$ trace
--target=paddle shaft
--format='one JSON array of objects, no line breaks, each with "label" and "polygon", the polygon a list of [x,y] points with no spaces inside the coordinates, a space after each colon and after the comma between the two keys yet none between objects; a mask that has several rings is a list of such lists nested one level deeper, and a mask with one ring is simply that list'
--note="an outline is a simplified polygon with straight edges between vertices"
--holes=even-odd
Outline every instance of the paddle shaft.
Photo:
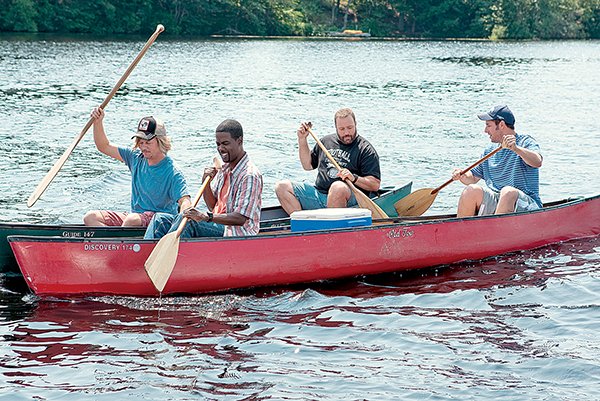
[{"label": "paddle shaft", "polygon": [[[198,193],[195,198],[192,204],[192,207],[196,207],[199,201],[203,194],[206,187],[209,183],[211,181],[211,177],[207,176],[204,180],[200,188]],[[180,223],[176,231],[176,237],[179,238],[184,229],[186,224],[187,224],[188,218],[184,217]]]},{"label": "paddle shaft", "polygon": [[[499,147],[482,158],[465,169],[461,171],[461,175],[465,174],[475,167],[482,163],[502,149],[502,146],[499,146]],[[440,186],[431,191],[432,196],[433,195],[437,194],[440,190],[444,188],[448,185],[450,184],[454,181],[452,178],[450,179]]]},{"label": "paddle shaft", "polygon": [[[350,180],[346,179],[345,182],[350,188],[353,192],[357,201],[361,207],[367,208],[371,210],[372,214],[375,218],[388,218],[387,214],[374,202],[351,182]],[[340,172],[342,168],[332,156],[323,144],[310,128],[307,128],[307,130],[327,157]]]},{"label": "paddle shaft", "polygon": [[[309,127],[307,130],[313,138],[315,140],[326,156],[339,171],[343,170],[337,162],[332,156],[323,144],[319,139],[312,131]],[[360,191],[352,182],[347,179],[344,181],[350,186],[353,191]]]},{"label": "paddle shaft", "polygon": [[[27,206],[30,207],[34,205],[50,184],[75,148],[93,124],[94,119],[90,118],[80,133],[75,138],[71,144],[38,185],[27,201]],[[117,92],[139,62],[156,39],[160,33],[164,31],[164,26],[159,24],[154,32],[136,57],[99,107],[104,109]]]}]

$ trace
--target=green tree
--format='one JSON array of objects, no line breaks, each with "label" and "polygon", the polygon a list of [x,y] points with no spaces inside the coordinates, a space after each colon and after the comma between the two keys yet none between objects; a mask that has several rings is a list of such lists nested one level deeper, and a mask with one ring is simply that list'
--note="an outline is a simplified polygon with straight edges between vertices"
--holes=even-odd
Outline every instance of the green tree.
[{"label": "green tree", "polygon": [[97,34],[130,33],[148,34],[159,22],[167,27],[167,34],[186,35],[208,35],[216,33],[226,33],[260,35],[311,35],[347,27],[370,32],[375,36],[466,37],[489,37],[503,39],[537,38],[544,39],[600,37],[600,0],[97,0],[93,1],[71,0],[0,0],[0,31],[7,31],[92,33]]},{"label": "green tree", "polygon": [[13,0],[4,18],[4,23],[8,30],[19,32],[37,32],[38,28],[35,20],[37,15],[34,5],[32,0]]},{"label": "green tree", "polygon": [[413,10],[416,28],[425,36],[432,37],[452,37],[456,38],[465,37],[488,37],[491,31],[491,27],[486,24],[486,16],[489,12],[492,1],[488,0],[473,0],[469,1],[461,0],[422,0],[424,1],[413,1]]},{"label": "green tree", "polygon": [[588,37],[593,38],[600,38],[600,0],[584,0],[584,8],[583,23],[585,31]]},{"label": "green tree", "polygon": [[577,38],[586,37],[583,20],[586,10],[581,0],[499,0],[494,11],[495,28],[492,35],[497,38],[521,39],[530,38],[542,39]]}]

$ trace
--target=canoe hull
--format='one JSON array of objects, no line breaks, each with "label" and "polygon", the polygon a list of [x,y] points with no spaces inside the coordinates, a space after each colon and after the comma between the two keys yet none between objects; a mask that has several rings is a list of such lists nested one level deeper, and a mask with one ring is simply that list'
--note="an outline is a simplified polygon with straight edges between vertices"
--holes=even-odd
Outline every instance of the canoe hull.
[{"label": "canoe hull", "polygon": [[7,272],[20,274],[17,263],[8,243],[5,239],[11,235],[44,236],[57,236],[65,238],[103,238],[107,237],[114,238],[144,236],[145,229],[137,227],[88,227],[81,225],[50,225],[19,223],[14,224],[0,223],[0,272]]},{"label": "canoe hull", "polygon": [[[12,272],[20,274],[17,263],[6,239],[9,235],[18,236],[58,236],[66,238],[110,238],[133,237],[142,237],[145,232],[145,228],[135,227],[88,227],[77,224],[59,225],[16,223],[0,223],[0,272]],[[394,203],[411,193],[412,181],[401,187],[395,188],[384,188],[382,195],[373,200],[390,216],[397,216],[394,207]],[[272,227],[280,227],[289,225],[289,216],[280,206],[272,206],[261,209],[261,229]]]},{"label": "canoe hull", "polygon": [[[509,252],[534,248],[565,240],[595,236],[600,233],[600,195],[592,198],[576,200],[534,212],[460,219],[456,218],[400,220],[370,227],[317,232],[289,233],[251,237],[182,240],[176,265],[163,293],[204,293],[249,287],[278,285],[413,269],[468,260],[475,260]],[[9,241],[28,285],[38,295],[110,294],[147,296],[158,295],[144,271],[144,263],[157,241],[106,239],[80,239],[21,237],[9,237]]]}]

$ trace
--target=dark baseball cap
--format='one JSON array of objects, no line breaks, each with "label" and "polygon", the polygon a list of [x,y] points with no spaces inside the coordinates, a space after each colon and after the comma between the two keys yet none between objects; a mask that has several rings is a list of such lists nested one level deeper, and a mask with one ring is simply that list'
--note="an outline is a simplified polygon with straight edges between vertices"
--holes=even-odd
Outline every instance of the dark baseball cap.
[{"label": "dark baseball cap", "polygon": [[494,109],[486,113],[479,114],[478,117],[481,120],[487,121],[492,120],[498,120],[505,121],[506,124],[511,125],[515,125],[515,118],[512,112],[507,105],[501,105],[494,107]]},{"label": "dark baseball cap", "polygon": [[166,130],[165,126],[163,122],[157,119],[152,116],[148,116],[141,119],[138,125],[136,134],[132,138],[137,137],[146,140],[150,140],[157,136],[166,136]]}]

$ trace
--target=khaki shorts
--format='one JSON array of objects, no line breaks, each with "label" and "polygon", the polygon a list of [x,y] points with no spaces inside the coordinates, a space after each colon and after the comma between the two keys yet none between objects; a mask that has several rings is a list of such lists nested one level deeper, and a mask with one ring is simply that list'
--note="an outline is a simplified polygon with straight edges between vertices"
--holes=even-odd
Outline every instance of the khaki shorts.
[{"label": "khaki shorts", "polygon": [[[486,187],[482,187],[484,195],[483,200],[478,213],[479,216],[494,214],[499,200],[500,193],[495,192]],[[529,196],[520,190],[518,190],[519,194],[515,207],[514,212],[520,212],[536,210],[540,208],[536,202]]]}]

